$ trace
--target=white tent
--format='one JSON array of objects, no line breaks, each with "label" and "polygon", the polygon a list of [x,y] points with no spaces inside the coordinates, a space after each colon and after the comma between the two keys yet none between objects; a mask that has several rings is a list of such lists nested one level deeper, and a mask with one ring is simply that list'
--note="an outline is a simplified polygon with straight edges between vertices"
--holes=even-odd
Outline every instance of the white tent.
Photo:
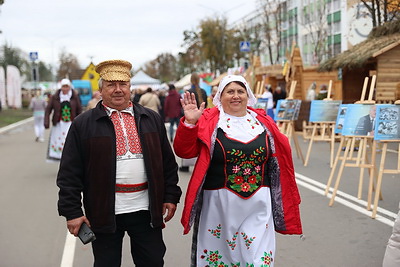
[{"label": "white tent", "polygon": [[177,89],[181,89],[189,85],[189,87],[191,83],[190,78],[191,80],[191,74],[188,74],[186,75],[181,79],[174,84],[174,85]]},{"label": "white tent", "polygon": [[132,87],[141,87],[145,86],[150,87],[156,86],[161,84],[161,82],[157,79],[151,77],[141,70],[140,69],[131,79],[131,83]]}]

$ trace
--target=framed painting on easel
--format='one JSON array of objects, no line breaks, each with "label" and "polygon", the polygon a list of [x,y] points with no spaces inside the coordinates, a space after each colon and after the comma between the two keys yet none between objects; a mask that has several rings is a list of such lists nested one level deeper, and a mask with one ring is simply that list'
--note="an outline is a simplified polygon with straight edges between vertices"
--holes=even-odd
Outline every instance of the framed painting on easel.
[{"label": "framed painting on easel", "polygon": [[309,122],[328,122],[332,121],[332,122],[336,121],[336,120],[338,113],[339,107],[343,101],[339,100],[330,101],[320,100],[313,100],[311,103]]},{"label": "framed painting on easel", "polygon": [[342,130],[342,135],[347,136],[374,136],[374,129],[376,110],[376,106],[368,104],[349,104],[346,112],[344,126]]},{"label": "framed painting on easel", "polygon": [[270,99],[266,98],[258,98],[256,103],[253,107],[257,109],[258,107],[258,109],[262,109],[266,111],[267,111],[268,101]]},{"label": "framed painting on easel", "polygon": [[344,126],[346,112],[347,110],[348,104],[341,104],[338,110],[338,112],[335,127],[335,134],[341,134]]},{"label": "framed painting on easel", "polygon": [[293,121],[297,119],[298,118],[301,105],[301,100],[295,99],[281,99],[280,101],[279,99],[276,108],[275,116],[276,120],[286,120]]},{"label": "framed painting on easel", "polygon": [[375,125],[375,131],[374,136],[375,140],[400,140],[400,105],[384,104],[376,105],[376,119],[377,123]]}]

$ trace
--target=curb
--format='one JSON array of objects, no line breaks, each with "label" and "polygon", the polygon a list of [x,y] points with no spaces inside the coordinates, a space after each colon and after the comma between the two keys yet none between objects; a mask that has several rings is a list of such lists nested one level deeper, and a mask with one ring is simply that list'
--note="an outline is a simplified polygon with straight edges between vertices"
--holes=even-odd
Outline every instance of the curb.
[{"label": "curb", "polygon": [[0,128],[0,134],[2,134],[13,129],[18,127],[29,122],[33,121],[35,119],[32,117],[25,119],[12,124],[8,125],[4,127]]}]

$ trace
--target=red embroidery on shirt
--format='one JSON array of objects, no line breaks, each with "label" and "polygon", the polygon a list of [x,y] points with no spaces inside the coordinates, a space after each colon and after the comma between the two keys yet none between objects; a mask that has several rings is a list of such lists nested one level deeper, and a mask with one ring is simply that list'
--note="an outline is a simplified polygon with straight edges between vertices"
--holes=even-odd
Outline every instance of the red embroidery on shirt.
[{"label": "red embroidery on shirt", "polygon": [[[117,156],[121,156],[126,154],[129,151],[134,154],[142,153],[142,149],[137,131],[134,117],[130,114],[125,112],[113,112],[110,117],[113,122],[116,135]],[[126,135],[125,136],[124,129],[125,128]]]}]

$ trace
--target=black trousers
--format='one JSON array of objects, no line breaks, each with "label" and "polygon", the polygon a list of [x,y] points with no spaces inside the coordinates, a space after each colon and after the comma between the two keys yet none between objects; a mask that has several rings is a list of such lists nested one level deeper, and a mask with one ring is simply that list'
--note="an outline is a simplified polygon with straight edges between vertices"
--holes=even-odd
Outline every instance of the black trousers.
[{"label": "black trousers", "polygon": [[122,248],[123,238],[126,231],[130,238],[131,248],[131,252],[134,264],[138,267],[162,267],[164,264],[163,258],[166,252],[166,248],[162,236],[162,228],[152,228],[150,225],[150,211],[138,211],[138,212],[116,215],[116,219],[117,229],[115,233],[108,234],[100,233],[96,233],[96,240],[92,242],[92,246],[94,257],[94,267],[117,267],[121,266]]}]

